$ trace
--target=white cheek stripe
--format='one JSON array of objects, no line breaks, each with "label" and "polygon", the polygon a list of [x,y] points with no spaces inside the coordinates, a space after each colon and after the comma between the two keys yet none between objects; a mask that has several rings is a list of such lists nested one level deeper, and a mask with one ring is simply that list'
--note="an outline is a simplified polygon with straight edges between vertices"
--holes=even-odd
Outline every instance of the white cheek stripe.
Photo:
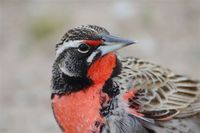
[{"label": "white cheek stripe", "polygon": [[81,44],[79,43],[83,42],[83,40],[74,40],[76,41],[71,41],[65,42],[59,47],[58,48],[56,51],[56,59],[65,49],[70,48],[76,48]]},{"label": "white cheek stripe", "polygon": [[75,76],[77,75],[75,75],[64,67],[63,67],[59,65],[60,68],[63,73],[71,77]]},{"label": "white cheek stripe", "polygon": [[96,50],[95,52],[94,52],[87,58],[87,62],[90,63],[92,62],[94,58],[98,53]]}]

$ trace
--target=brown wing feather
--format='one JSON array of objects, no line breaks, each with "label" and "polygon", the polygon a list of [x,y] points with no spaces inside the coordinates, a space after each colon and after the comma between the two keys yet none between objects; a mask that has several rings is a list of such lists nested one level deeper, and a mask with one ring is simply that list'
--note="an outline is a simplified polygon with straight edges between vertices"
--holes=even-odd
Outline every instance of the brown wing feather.
[{"label": "brown wing feather", "polygon": [[[174,74],[173,72],[158,65],[151,63],[135,58],[127,57],[129,58],[121,59],[122,63],[122,74],[118,77],[114,79],[120,83],[122,90],[128,90],[133,88],[139,90],[134,98],[134,102],[139,105],[139,111],[145,114],[149,117],[152,117],[156,119],[163,119],[171,116],[171,117],[176,115],[180,113],[193,103],[199,98],[200,94],[200,85],[198,81],[191,80],[185,76],[179,75]],[[190,112],[192,115],[191,109]]]}]

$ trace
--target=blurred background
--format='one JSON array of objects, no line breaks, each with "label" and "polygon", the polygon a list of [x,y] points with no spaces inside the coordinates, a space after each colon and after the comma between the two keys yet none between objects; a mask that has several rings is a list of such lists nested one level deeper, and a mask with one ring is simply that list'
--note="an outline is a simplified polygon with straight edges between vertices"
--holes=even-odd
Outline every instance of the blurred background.
[{"label": "blurred background", "polygon": [[170,68],[176,72],[186,74],[200,80],[200,0],[108,0],[18,0],[0,0],[0,133],[60,133],[60,130],[55,121],[51,110],[50,97],[50,91],[51,69],[55,56],[54,49],[55,44],[59,41],[63,34],[70,28],[85,24],[93,24],[105,27],[114,35],[126,38],[138,40],[138,44],[119,51],[121,56],[134,56],[160,64]]}]

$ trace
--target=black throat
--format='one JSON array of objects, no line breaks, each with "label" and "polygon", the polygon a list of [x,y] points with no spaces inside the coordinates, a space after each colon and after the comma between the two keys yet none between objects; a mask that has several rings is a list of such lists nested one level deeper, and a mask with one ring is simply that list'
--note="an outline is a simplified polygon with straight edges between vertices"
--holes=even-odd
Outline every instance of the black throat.
[{"label": "black throat", "polygon": [[[51,97],[52,99],[55,94],[62,96],[61,95],[67,94],[71,94],[70,93],[79,91],[85,89],[89,86],[92,85],[92,81],[85,75],[85,77],[71,77],[65,74],[60,70],[59,66],[55,63],[53,66],[52,74],[52,95]],[[120,74],[121,68],[121,64],[119,60],[117,60],[117,64],[113,71],[112,76],[106,81],[104,86],[103,89],[106,93],[112,93],[112,88],[109,92],[107,89],[113,86],[112,78]]]},{"label": "black throat", "polygon": [[85,76],[86,77],[71,77],[67,75],[62,72],[57,64],[55,64],[53,65],[52,78],[52,95],[56,94],[60,95],[67,94],[65,93],[70,94],[72,92],[76,92],[91,85],[92,83],[92,82],[89,78]]}]

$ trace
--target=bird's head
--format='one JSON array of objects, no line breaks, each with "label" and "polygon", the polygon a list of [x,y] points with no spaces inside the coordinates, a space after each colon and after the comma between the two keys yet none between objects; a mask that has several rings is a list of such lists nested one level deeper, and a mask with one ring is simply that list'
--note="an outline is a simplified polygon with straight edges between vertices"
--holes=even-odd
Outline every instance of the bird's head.
[{"label": "bird's head", "polygon": [[129,45],[135,43],[134,41],[131,41],[117,37],[113,36],[111,36],[107,30],[101,27],[93,25],[87,25],[85,26],[77,27],[69,30],[63,37],[61,41],[61,43],[56,44],[56,62],[58,65],[61,71],[66,75],[70,77],[81,77],[85,76],[89,67],[96,59],[100,58],[106,54],[110,52],[112,52],[121,48]]}]

